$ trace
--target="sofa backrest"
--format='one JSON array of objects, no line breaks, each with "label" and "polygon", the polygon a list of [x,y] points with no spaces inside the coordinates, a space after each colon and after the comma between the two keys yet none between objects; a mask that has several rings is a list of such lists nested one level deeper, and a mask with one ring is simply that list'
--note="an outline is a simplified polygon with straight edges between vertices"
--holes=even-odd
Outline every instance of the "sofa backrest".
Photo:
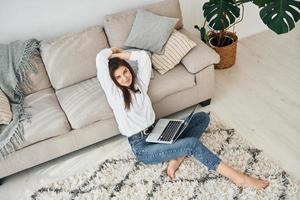
[{"label": "sofa backrest", "polygon": [[40,51],[41,49],[41,55],[43,60],[51,83],[54,89],[58,90],[63,88],[88,79],[96,76],[96,57],[97,53],[103,49],[108,47],[108,43],[102,26],[93,26],[82,31],[78,33],[70,33],[51,40],[46,41],[42,41]]},{"label": "sofa backrest", "polygon": [[[127,38],[135,18],[137,8],[125,11],[106,16],[105,17],[104,23],[106,35],[102,26],[93,26],[76,33],[69,33],[53,39],[42,41],[40,49],[43,62],[51,83],[54,89],[57,90],[73,85],[82,81],[87,80],[96,76],[96,63],[95,59],[98,52],[105,48],[109,47],[109,43],[113,46],[120,46]],[[183,27],[182,21],[182,17],[179,0],[165,0],[160,2],[146,5],[138,8],[142,8],[159,15],[170,17],[178,18],[179,20],[176,25],[175,28],[179,29]]]},{"label": "sofa backrest", "polygon": [[52,87],[50,82],[42,59],[40,55],[34,55],[34,56],[30,58],[29,62],[36,67],[36,71],[32,71],[30,70],[26,71],[26,73],[31,82],[30,87],[31,88],[23,88],[26,96],[44,89]]},{"label": "sofa backrest", "polygon": [[133,9],[128,10],[108,15],[104,17],[104,26],[105,32],[107,36],[110,47],[123,47],[123,44],[126,40],[130,32],[132,26],[135,19],[136,13],[138,8],[142,8],[158,15],[176,18],[180,19],[179,20],[174,28],[179,29],[183,27],[181,10],[180,7],[179,0],[165,0],[160,2],[147,5]]}]

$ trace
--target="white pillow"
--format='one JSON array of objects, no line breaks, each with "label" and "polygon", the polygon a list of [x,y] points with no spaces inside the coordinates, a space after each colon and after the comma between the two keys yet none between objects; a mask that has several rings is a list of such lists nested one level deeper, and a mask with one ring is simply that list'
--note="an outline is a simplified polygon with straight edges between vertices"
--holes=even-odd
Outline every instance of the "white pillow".
[{"label": "white pillow", "polygon": [[8,99],[1,89],[0,90],[0,124],[9,124],[12,119],[12,114],[10,106]]},{"label": "white pillow", "polygon": [[188,38],[187,36],[181,33],[174,29],[172,33],[165,46],[164,52],[165,53],[161,55],[154,53],[152,54],[151,59],[154,67],[160,74],[164,74],[168,71],[175,67],[181,60],[192,48],[196,46],[196,43]]}]

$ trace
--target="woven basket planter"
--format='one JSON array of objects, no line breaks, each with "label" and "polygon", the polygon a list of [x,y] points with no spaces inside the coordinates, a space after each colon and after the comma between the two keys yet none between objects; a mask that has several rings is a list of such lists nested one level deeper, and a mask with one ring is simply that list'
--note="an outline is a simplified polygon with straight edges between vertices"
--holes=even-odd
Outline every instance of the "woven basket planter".
[{"label": "woven basket planter", "polygon": [[227,41],[232,40],[234,41],[230,44],[226,46],[219,47],[214,45],[214,41],[212,40],[216,40],[216,34],[212,33],[209,33],[209,46],[215,50],[220,56],[220,61],[219,63],[214,65],[215,69],[225,69],[230,67],[235,64],[236,57],[236,53],[237,45],[238,38],[236,34],[232,32],[226,32]]}]

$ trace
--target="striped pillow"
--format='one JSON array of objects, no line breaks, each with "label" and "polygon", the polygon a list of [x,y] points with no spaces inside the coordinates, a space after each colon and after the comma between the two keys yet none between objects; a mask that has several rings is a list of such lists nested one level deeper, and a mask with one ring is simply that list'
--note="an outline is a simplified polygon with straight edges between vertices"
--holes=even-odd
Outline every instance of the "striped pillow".
[{"label": "striped pillow", "polygon": [[196,43],[189,39],[188,37],[174,29],[172,33],[165,46],[164,53],[160,55],[158,54],[153,53],[151,57],[154,68],[161,74],[165,74],[168,71],[176,66],[181,60],[192,48],[196,46]]},{"label": "striped pillow", "polygon": [[10,106],[8,99],[4,93],[3,93],[1,89],[0,90],[0,124],[9,124],[12,119],[12,114]]}]

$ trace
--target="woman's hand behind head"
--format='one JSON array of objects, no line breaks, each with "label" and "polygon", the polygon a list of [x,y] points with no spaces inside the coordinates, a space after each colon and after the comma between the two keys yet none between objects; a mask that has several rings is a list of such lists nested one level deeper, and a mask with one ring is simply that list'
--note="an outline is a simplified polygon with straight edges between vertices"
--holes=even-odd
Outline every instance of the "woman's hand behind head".
[{"label": "woman's hand behind head", "polygon": [[112,52],[113,54],[117,53],[121,53],[123,50],[123,49],[115,47],[111,47]]},{"label": "woman's hand behind head", "polygon": [[130,56],[131,56],[131,52],[123,52],[119,53],[113,53],[110,58],[112,58],[117,57],[125,60],[129,60]]}]

